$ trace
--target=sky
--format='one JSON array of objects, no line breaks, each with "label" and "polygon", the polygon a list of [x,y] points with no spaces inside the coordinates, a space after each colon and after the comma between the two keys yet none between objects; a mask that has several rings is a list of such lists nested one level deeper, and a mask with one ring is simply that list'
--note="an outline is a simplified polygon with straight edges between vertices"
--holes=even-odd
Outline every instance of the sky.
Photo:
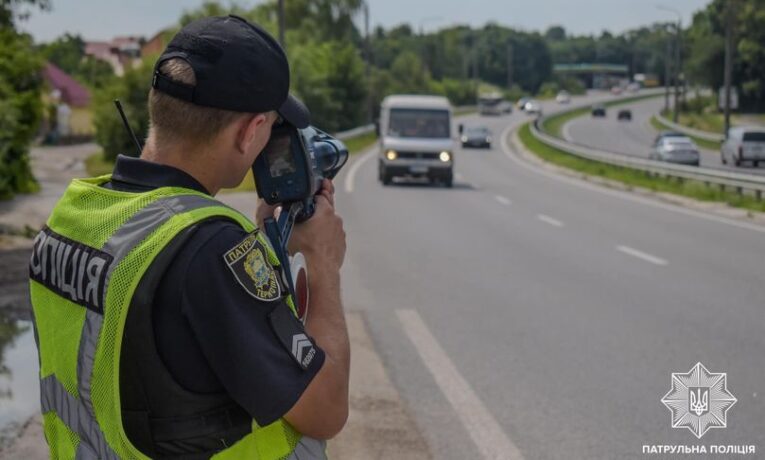
[{"label": "sky", "polygon": [[[662,5],[677,10],[686,26],[690,21],[694,12],[704,7],[710,0],[401,0],[368,0],[370,7],[370,21],[373,26],[380,25],[387,28],[404,22],[411,24],[415,29],[429,31],[455,24],[482,25],[489,21],[529,31],[537,30],[542,31],[553,25],[561,25],[571,34],[600,34],[604,29],[615,33],[659,21],[676,20],[677,14],[658,8]],[[202,5],[202,0],[53,0],[53,10],[49,12],[35,11],[27,21],[21,24],[22,29],[32,34],[37,42],[47,42],[67,32],[81,34],[86,40],[104,40],[120,35],[142,35],[148,38],[160,30],[176,23],[183,12]],[[239,4],[251,6],[260,2],[256,0],[239,0]]]}]

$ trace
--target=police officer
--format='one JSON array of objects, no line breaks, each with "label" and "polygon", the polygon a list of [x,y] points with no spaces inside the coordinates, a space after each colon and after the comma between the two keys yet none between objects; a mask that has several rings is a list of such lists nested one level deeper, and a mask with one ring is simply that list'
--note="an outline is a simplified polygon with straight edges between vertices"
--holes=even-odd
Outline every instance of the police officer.
[{"label": "police officer", "polygon": [[[212,198],[222,188],[237,186],[269,140],[272,126],[284,120],[300,128],[308,126],[308,110],[289,94],[289,69],[286,56],[276,41],[258,26],[236,16],[203,18],[184,27],[173,39],[156,64],[149,100],[150,132],[140,159],[119,156],[111,176],[72,181],[36,240],[30,262],[30,283],[41,369],[41,398],[45,434],[53,458],[192,458],[305,459],[325,458],[324,441],[341,431],[348,414],[349,342],[340,299],[339,272],[345,253],[345,236],[341,220],[334,211],[334,186],[326,180],[312,218],[294,228],[290,244],[305,255],[310,272],[311,309],[305,326],[296,318],[296,308],[283,283],[279,263],[268,240],[248,218]],[[274,209],[263,205],[258,208],[257,221],[273,214]]]}]

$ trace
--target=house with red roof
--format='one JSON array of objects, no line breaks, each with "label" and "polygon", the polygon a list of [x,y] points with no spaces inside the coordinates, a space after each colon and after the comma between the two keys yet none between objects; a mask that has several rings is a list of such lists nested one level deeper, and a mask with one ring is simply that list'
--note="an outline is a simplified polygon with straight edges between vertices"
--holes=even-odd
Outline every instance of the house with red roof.
[{"label": "house with red roof", "polygon": [[42,70],[42,75],[44,79],[52,89],[60,92],[60,100],[71,107],[86,107],[90,104],[91,96],[89,90],[79,83],[75,79],[52,63],[48,62]]}]

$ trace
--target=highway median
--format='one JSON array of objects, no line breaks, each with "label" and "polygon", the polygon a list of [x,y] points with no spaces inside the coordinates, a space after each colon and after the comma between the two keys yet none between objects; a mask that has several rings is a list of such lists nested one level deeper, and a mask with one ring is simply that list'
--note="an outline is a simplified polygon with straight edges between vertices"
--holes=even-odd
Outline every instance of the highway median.
[{"label": "highway median", "polygon": [[[550,146],[535,138],[531,131],[531,122],[526,122],[518,131],[518,138],[527,150],[546,162],[583,174],[589,177],[596,177],[623,184],[627,190],[632,190],[637,188],[659,193],[667,193],[705,202],[721,202],[730,206],[756,212],[765,212],[765,201],[727,189],[722,189],[708,186],[703,182],[691,180],[681,180],[652,174],[634,169],[616,166],[576,156],[555,147]],[[553,117],[544,125],[548,130]]]}]

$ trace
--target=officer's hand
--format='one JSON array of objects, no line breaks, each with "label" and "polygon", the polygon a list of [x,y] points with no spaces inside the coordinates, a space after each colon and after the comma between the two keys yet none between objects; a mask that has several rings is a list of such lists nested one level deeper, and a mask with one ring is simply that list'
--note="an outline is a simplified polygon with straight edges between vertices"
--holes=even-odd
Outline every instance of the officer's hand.
[{"label": "officer's hand", "polygon": [[259,198],[257,203],[256,214],[256,222],[259,229],[264,229],[263,223],[265,219],[271,217],[278,218],[279,213],[281,210],[281,206],[277,205],[268,205],[264,200]]},{"label": "officer's hand", "polygon": [[344,260],[346,249],[346,236],[341,218],[336,214],[334,206],[334,188],[330,181],[325,181],[321,192],[316,197],[316,208],[313,216],[306,221],[295,226],[290,241],[289,248],[291,252],[302,252],[306,258],[309,270],[316,267],[312,275],[325,272],[339,271]]}]

